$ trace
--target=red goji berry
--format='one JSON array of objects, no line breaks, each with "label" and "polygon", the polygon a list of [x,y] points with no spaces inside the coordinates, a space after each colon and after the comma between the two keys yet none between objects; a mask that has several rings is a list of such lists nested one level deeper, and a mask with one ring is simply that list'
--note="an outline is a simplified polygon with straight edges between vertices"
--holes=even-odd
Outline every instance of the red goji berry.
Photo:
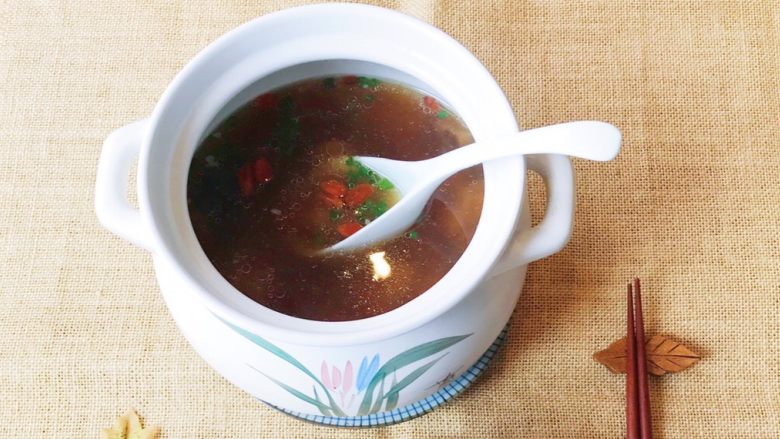
[{"label": "red goji berry", "polygon": [[344,196],[347,192],[347,188],[344,184],[339,181],[334,179],[329,179],[331,180],[326,180],[320,183],[320,187],[323,192],[331,196],[340,198]]},{"label": "red goji berry", "polygon": [[434,112],[438,112],[440,110],[440,106],[436,99],[430,96],[424,96],[423,101],[424,105]]},{"label": "red goji berry", "polygon": [[345,85],[354,85],[358,83],[358,77],[354,75],[346,75],[348,76],[344,76],[341,80],[341,83]]},{"label": "red goji berry", "polygon": [[324,194],[320,196],[320,197],[326,205],[332,207],[332,208],[341,209],[344,205],[344,203],[340,198],[331,196],[326,194]]},{"label": "red goji berry", "polygon": [[345,238],[355,233],[363,227],[363,226],[358,223],[354,222],[350,222],[341,224],[337,227],[337,231]]},{"label": "red goji berry", "polygon": [[250,164],[246,164],[239,169],[238,175],[238,179],[239,185],[242,195],[247,196],[251,196],[254,192],[255,187],[255,183],[253,166],[250,162]]},{"label": "red goji berry", "polygon": [[272,180],[273,176],[272,168],[269,162],[265,158],[260,158],[255,161],[254,166],[254,177],[257,183],[266,183]]},{"label": "red goji berry", "polygon": [[365,183],[361,183],[349,190],[344,197],[344,200],[348,207],[353,208],[357,207],[369,198],[374,191],[373,187],[369,184]]}]

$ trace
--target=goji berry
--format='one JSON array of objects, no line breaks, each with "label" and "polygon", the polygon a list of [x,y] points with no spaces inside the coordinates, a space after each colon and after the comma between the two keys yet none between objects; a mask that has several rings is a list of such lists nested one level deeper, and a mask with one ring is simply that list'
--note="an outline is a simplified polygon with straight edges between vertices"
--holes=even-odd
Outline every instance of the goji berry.
[{"label": "goji berry", "polygon": [[320,183],[320,187],[323,192],[331,196],[340,198],[346,194],[347,190],[346,185],[335,179],[329,179],[331,180],[326,180]]},{"label": "goji berry", "polygon": [[434,112],[438,112],[440,110],[440,106],[436,99],[430,96],[425,96],[423,99],[423,104]]},{"label": "goji berry", "polygon": [[329,206],[337,209],[341,209],[344,205],[344,202],[339,198],[324,194],[320,197],[324,202],[325,204]]},{"label": "goji berry", "polygon": [[354,75],[346,75],[348,76],[344,76],[341,80],[341,83],[345,85],[354,85],[358,83],[358,77]]},{"label": "goji berry", "polygon": [[344,223],[337,226],[337,231],[345,238],[355,233],[363,227],[363,226],[358,223],[354,222],[347,222],[349,223]]},{"label": "goji berry", "polygon": [[272,168],[269,162],[265,158],[260,158],[255,161],[254,166],[254,177],[257,183],[266,183],[272,180],[273,176]]},{"label": "goji berry", "polygon": [[360,183],[348,191],[344,197],[344,200],[348,207],[353,208],[357,207],[369,198],[374,191],[373,187],[369,184],[365,183]]},{"label": "goji berry", "polygon": [[250,196],[254,193],[255,185],[254,172],[252,164],[246,164],[240,168],[238,174],[239,185],[242,195],[246,196],[246,197]]}]

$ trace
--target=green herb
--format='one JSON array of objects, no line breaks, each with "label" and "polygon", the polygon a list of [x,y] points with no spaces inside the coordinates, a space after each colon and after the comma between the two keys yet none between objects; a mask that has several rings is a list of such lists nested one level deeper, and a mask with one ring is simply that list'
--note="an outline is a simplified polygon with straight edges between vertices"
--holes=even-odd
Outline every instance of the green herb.
[{"label": "green herb", "polygon": [[347,171],[346,175],[346,179],[348,188],[352,188],[357,184],[360,182],[361,178],[359,171],[354,169],[351,169]]},{"label": "green herb", "polygon": [[374,101],[375,97],[374,95],[368,94],[369,95],[365,95],[364,98],[365,101],[370,102]]},{"label": "green herb", "polygon": [[386,202],[381,200],[377,202],[376,202],[372,213],[375,214],[375,217],[381,216],[382,214],[386,213],[389,207],[388,206]]},{"label": "green herb", "polygon": [[343,215],[341,211],[336,209],[331,209],[329,212],[329,219],[334,222],[339,220],[342,216]]},{"label": "green herb", "polygon": [[437,114],[436,117],[439,119],[444,119],[448,117],[448,113],[444,110],[440,110]]},{"label": "green herb", "polygon": [[376,173],[369,168],[365,166],[357,160],[350,156],[345,160],[348,167],[346,175],[347,185],[351,188],[360,183],[369,183],[381,190],[388,190],[394,188],[393,184],[390,181]]},{"label": "green herb", "polygon": [[378,79],[361,76],[358,79],[358,83],[360,87],[365,88],[369,88],[374,89],[382,82]]},{"label": "green herb", "polygon": [[406,234],[407,237],[414,240],[419,240],[418,233],[416,230],[412,230]]},{"label": "green herb", "polygon": [[387,211],[389,207],[385,201],[379,201],[367,200],[360,206],[355,210],[356,215],[360,221],[370,221],[375,219],[383,214]]},{"label": "green herb", "polygon": [[328,77],[323,79],[323,86],[326,88],[331,89],[335,88],[336,83],[335,78],[331,77]]},{"label": "green herb", "polygon": [[392,182],[386,178],[381,178],[381,180],[376,184],[377,188],[383,191],[389,190],[394,188],[394,186]]},{"label": "green herb", "polygon": [[374,174],[371,170],[363,165],[352,157],[348,157],[346,163],[349,169],[347,171],[346,175],[347,183],[350,188],[361,182],[370,182],[372,174]]}]

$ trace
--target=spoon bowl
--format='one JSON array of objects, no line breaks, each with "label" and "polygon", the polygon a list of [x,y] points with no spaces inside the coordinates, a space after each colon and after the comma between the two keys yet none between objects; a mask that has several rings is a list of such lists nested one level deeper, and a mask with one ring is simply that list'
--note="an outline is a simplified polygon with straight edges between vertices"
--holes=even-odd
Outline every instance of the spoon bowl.
[{"label": "spoon bowl", "polygon": [[611,124],[597,121],[576,121],[516,132],[511,135],[484,142],[478,142],[467,145],[433,158],[419,161],[403,161],[374,157],[357,156],[353,158],[392,182],[401,194],[401,199],[386,212],[353,234],[339,242],[320,251],[325,252],[345,251],[365,246],[391,238],[404,232],[418,219],[432,194],[444,180],[459,171],[487,161],[520,155],[543,154],[559,154],[601,162],[612,160],[619,152],[621,137],[619,130]]}]

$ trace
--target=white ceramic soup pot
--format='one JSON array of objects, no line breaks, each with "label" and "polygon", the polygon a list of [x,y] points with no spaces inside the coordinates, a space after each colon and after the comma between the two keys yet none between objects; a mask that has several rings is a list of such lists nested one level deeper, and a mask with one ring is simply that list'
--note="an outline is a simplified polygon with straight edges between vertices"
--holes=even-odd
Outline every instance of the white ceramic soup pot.
[{"label": "white ceramic soup pot", "polygon": [[[263,92],[303,79],[344,74],[370,76],[406,84],[441,100],[460,116],[478,142],[519,130],[510,105],[492,76],[468,50],[444,33],[423,22],[389,10],[362,5],[328,4],[289,9],[258,18],[224,35],[197,55],[172,81],[149,118],[125,126],[107,137],[99,162],[95,199],[98,217],[106,228],[152,253],[159,284],[167,302],[180,304],[174,315],[186,337],[207,362],[230,381],[271,405],[304,415],[342,417],[382,414],[426,398],[450,377],[457,377],[480,358],[508,322],[521,290],[527,264],[560,250],[569,239],[573,215],[573,173],[567,156],[526,156],[484,163],[485,193],[481,217],[472,241],[452,269],[425,293],[399,308],[377,316],[356,321],[324,322],[295,318],[261,306],[238,291],[218,273],[200,247],[189,218],[186,191],[189,163],[200,140],[231,112]],[[547,212],[539,225],[531,227],[525,192],[527,168],[540,174],[548,187]],[[126,192],[129,168],[137,157],[138,210],[127,203]],[[216,322],[207,332],[183,323],[187,316],[200,313]]]}]

